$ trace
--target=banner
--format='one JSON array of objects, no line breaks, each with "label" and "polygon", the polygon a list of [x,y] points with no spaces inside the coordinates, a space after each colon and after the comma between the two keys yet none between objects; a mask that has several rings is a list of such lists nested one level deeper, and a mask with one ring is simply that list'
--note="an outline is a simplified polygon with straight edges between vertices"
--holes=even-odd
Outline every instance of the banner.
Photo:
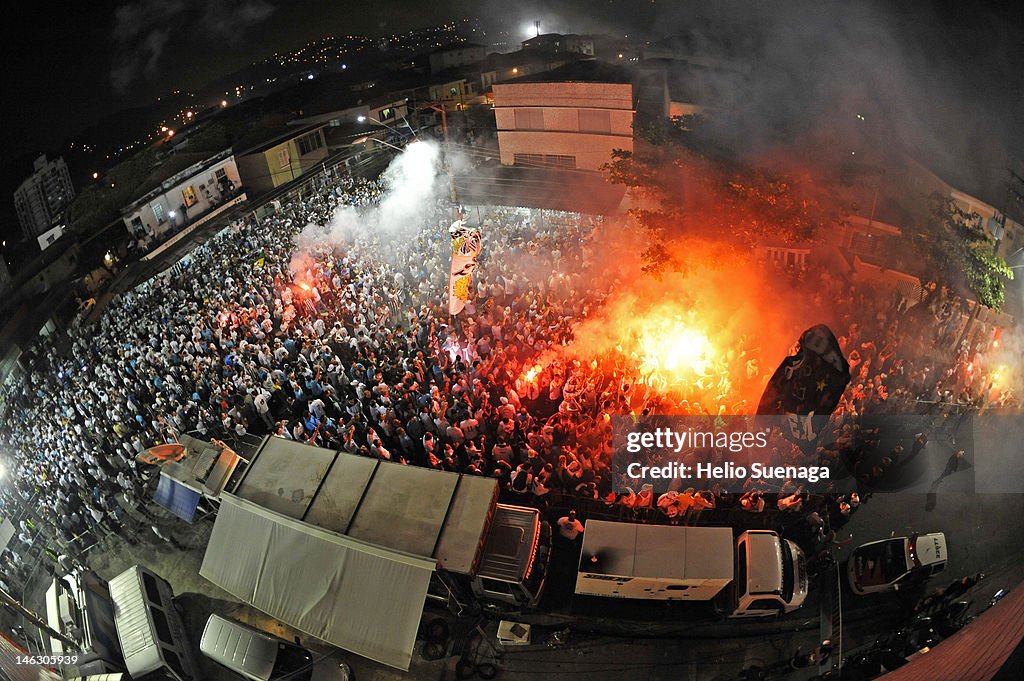
[{"label": "banner", "polygon": [[452,237],[452,255],[449,285],[449,313],[453,315],[461,313],[469,299],[469,287],[472,276],[476,268],[478,257],[482,248],[482,236],[478,229],[466,226],[464,221],[460,220],[453,223],[450,228],[450,233]]}]

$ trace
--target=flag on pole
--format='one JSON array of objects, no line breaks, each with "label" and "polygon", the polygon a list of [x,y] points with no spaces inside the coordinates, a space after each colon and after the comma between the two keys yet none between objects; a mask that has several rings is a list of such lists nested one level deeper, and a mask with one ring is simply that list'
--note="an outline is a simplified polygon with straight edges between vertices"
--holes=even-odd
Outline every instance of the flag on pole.
[{"label": "flag on pole", "polygon": [[473,274],[476,268],[478,257],[482,248],[482,236],[478,229],[467,226],[461,219],[451,224],[450,231],[452,238],[452,255],[449,285],[449,313],[453,315],[460,313],[464,308],[469,298],[469,288]]}]

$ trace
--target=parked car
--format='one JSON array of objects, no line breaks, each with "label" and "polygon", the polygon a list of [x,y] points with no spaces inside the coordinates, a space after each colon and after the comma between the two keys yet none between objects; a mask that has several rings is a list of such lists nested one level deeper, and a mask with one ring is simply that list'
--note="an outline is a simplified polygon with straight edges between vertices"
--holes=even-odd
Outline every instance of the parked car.
[{"label": "parked car", "polygon": [[910,584],[924,580],[942,571],[947,564],[947,547],[944,533],[931,533],[894,538],[867,543],[855,549],[849,560],[847,569],[850,588],[857,594],[864,594],[897,590]]},{"label": "parked car", "polygon": [[268,633],[214,614],[207,621],[200,643],[200,650],[204,655],[249,681],[274,681],[279,679],[291,681],[350,681],[352,677],[348,666],[328,659],[317,661],[313,653],[296,643],[285,641]]}]

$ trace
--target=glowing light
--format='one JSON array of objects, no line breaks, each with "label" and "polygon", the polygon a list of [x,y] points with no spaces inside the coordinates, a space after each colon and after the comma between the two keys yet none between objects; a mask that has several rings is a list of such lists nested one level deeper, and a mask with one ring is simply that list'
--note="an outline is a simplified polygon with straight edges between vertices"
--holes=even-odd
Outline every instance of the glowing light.
[{"label": "glowing light", "polygon": [[170,130],[168,130],[167,133],[168,137],[173,137],[175,133],[176,132],[172,129]]},{"label": "glowing light", "polygon": [[189,111],[186,114],[186,118],[192,118],[193,116],[193,112]]},{"label": "glowing light", "polygon": [[307,80],[312,80],[314,79],[314,75],[312,74],[308,74],[307,76]]},{"label": "glowing light", "polygon": [[643,332],[639,339],[639,348],[641,356],[641,372],[646,374],[653,373],[659,374],[671,384],[687,375],[698,377],[706,375],[710,364],[714,357],[713,348],[707,336],[699,330],[689,326],[680,319],[662,320]]},{"label": "glowing light", "polygon": [[299,285],[301,289],[308,292],[312,290],[311,289],[310,285],[304,282],[303,282],[299,284]]},{"label": "glowing light", "polygon": [[527,382],[532,383],[536,380],[537,376],[540,372],[540,367],[536,365],[524,372],[524,378]]},{"label": "glowing light", "polygon": [[173,220],[176,216],[176,211],[172,210],[171,209],[168,213],[168,217]]},{"label": "glowing light", "polygon": [[99,173],[97,172],[93,172],[92,176],[94,180],[99,178]]},{"label": "glowing light", "polygon": [[518,74],[519,73],[519,69],[516,67],[515,66],[512,70],[513,75],[514,74]]},{"label": "glowing light", "polygon": [[366,121],[367,119],[368,118],[364,115],[361,115],[357,116],[357,121],[361,123]]},{"label": "glowing light", "polygon": [[221,102],[221,106],[222,108],[226,108],[228,106],[228,102],[226,100],[222,100]]}]

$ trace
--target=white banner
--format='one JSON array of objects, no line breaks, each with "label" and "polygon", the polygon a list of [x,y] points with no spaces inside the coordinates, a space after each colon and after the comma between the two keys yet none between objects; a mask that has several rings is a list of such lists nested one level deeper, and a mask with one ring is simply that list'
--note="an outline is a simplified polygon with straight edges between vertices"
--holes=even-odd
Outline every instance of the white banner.
[{"label": "white banner", "polygon": [[453,315],[458,314],[463,310],[469,298],[469,288],[473,274],[476,268],[477,260],[482,248],[482,237],[479,229],[467,227],[461,220],[454,223],[450,229],[453,250],[450,270],[449,291],[449,313]]}]

